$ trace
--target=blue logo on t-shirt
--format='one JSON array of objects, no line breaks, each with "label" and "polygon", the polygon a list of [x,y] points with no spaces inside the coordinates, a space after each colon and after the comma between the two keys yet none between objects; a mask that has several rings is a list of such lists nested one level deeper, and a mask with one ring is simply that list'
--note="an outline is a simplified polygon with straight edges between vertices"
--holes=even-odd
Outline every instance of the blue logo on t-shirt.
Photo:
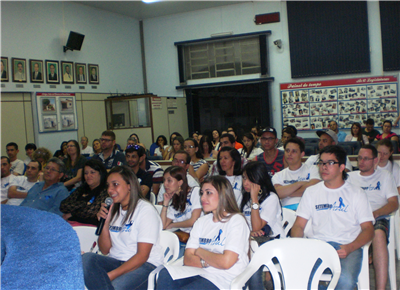
[{"label": "blue logo on t-shirt", "polygon": [[224,246],[226,237],[223,238],[221,242],[221,236],[223,232],[222,228],[221,230],[220,228],[219,231],[218,235],[214,236],[212,239],[208,238],[199,238],[199,243],[202,245],[215,245]]},{"label": "blue logo on t-shirt", "polygon": [[338,206],[336,201],[332,204],[320,204],[315,206],[316,211],[327,210],[338,211],[347,212],[348,206],[345,205],[342,197],[339,197],[339,204]]},{"label": "blue logo on t-shirt", "polygon": [[376,190],[380,190],[380,181],[378,181],[376,185],[376,186],[370,184],[369,186],[365,187],[360,187],[364,190],[369,190],[371,191]]}]

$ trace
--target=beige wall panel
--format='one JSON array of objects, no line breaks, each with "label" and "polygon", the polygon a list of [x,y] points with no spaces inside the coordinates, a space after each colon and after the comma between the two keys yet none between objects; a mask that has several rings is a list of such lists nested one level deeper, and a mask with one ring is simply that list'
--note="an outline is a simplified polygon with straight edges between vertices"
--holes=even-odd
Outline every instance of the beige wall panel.
[{"label": "beige wall panel", "polygon": [[27,139],[26,143],[35,143],[34,130],[34,123],[32,109],[32,101],[31,94],[29,93],[25,93],[24,96],[25,119],[26,129],[26,135]]},{"label": "beige wall panel", "polygon": [[1,93],[1,100],[2,102],[9,101],[17,101],[22,102],[23,100],[23,93]]},{"label": "beige wall panel", "polygon": [[152,112],[153,119],[154,137],[154,141],[156,141],[156,139],[159,135],[163,135],[167,138],[168,142],[168,146],[169,144],[169,137],[170,133],[169,130],[168,121],[167,98],[165,97],[161,97],[162,103],[162,108],[160,109],[153,109]]},{"label": "beige wall panel", "polygon": [[84,101],[81,103],[82,107],[82,115],[83,121],[80,123],[82,127],[83,132],[78,134],[79,138],[84,134],[88,137],[89,141],[89,145],[91,146],[93,140],[101,137],[101,133],[106,129],[106,118],[104,100],[98,101]]},{"label": "beige wall panel", "polygon": [[75,94],[76,100],[76,107],[78,123],[78,141],[80,145],[80,138],[85,135],[84,124],[83,112],[82,105],[82,94],[78,93]]}]

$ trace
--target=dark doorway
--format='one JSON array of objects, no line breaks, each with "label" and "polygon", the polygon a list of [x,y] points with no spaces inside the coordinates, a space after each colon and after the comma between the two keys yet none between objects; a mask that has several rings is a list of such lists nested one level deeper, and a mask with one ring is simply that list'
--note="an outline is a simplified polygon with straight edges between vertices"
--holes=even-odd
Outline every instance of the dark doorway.
[{"label": "dark doorway", "polygon": [[244,133],[250,131],[252,127],[256,125],[264,127],[270,125],[270,119],[269,81],[256,83],[213,87],[186,89],[189,129],[190,134],[195,131],[203,133],[212,131],[214,129],[225,130],[232,125],[238,132],[239,137]]}]

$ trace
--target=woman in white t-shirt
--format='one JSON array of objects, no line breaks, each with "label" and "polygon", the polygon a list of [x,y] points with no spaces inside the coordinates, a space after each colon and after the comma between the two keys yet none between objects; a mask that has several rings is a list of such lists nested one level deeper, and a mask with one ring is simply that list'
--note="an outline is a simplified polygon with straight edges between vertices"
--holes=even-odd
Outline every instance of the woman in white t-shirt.
[{"label": "woman in white t-shirt", "polygon": [[165,192],[163,196],[163,207],[161,213],[161,218],[163,225],[163,230],[167,229],[178,228],[179,230],[175,232],[178,236],[181,243],[181,257],[184,252],[184,248],[189,237],[190,232],[195,221],[200,217],[202,209],[201,206],[199,193],[201,188],[197,187],[191,188],[188,186],[186,170],[184,168],[177,166],[171,166],[166,169],[164,173],[164,183]]},{"label": "woman in white t-shirt", "polygon": [[236,199],[238,207],[240,206],[242,199],[242,186],[241,163],[241,157],[239,153],[235,148],[231,147],[222,147],[218,154],[217,161],[217,166],[219,174],[224,176],[229,180],[232,186]]},{"label": "woman in white t-shirt", "polygon": [[165,150],[168,150],[168,143],[166,137],[163,135],[161,135],[157,137],[157,139],[156,143],[158,147],[156,148],[154,152],[154,156],[158,156],[163,157],[164,154],[166,153]]},{"label": "woman in white t-shirt", "polygon": [[393,176],[395,180],[396,186],[398,190],[398,191],[400,195],[400,167],[397,163],[393,161],[393,157],[392,155],[394,151],[393,145],[389,139],[381,139],[376,145],[376,146],[378,153],[378,169],[383,169],[389,171]]},{"label": "woman in white t-shirt", "polygon": [[92,253],[85,253],[82,257],[85,284],[88,289],[147,289],[147,279],[150,272],[163,263],[163,252],[160,243],[160,236],[162,228],[162,223],[157,211],[140,193],[140,186],[136,176],[128,166],[117,166],[110,170],[107,180],[109,194],[114,202],[108,211],[104,202],[97,216],[105,220],[104,227],[98,239],[98,245],[100,250],[105,256]]},{"label": "woman in white t-shirt", "polygon": [[229,289],[233,279],[243,272],[248,263],[249,235],[250,231],[247,224],[236,203],[232,188],[229,182],[224,178],[220,176],[211,176],[204,181],[201,190],[201,202],[206,215],[202,217],[195,223],[191,232],[191,236],[187,244],[184,259],[184,266],[174,266],[168,265],[160,273],[156,289]]},{"label": "woman in white t-shirt", "polygon": [[[282,210],[280,202],[267,170],[265,162],[255,161],[247,164],[243,169],[243,198],[240,209],[243,212],[251,230],[251,236],[255,238],[260,245],[267,241],[276,238],[284,237],[284,231],[282,225]],[[249,281],[249,289],[264,289],[262,278],[262,267],[253,275]],[[271,284],[271,277],[268,272],[265,278],[266,282]]]},{"label": "woman in white t-shirt", "polygon": [[184,150],[189,154],[191,158],[191,162],[190,163],[193,167],[194,171],[194,175],[189,169],[189,174],[190,174],[196,179],[201,182],[202,181],[208,176],[209,165],[206,160],[203,159],[203,155],[201,153],[199,149],[199,144],[195,139],[191,138],[187,138],[184,142]]},{"label": "woman in white t-shirt", "polygon": [[244,145],[244,147],[239,149],[238,150],[241,156],[245,157],[247,160],[251,160],[255,158],[258,155],[264,152],[261,148],[257,148],[256,145],[257,140],[256,139],[252,133],[245,133],[242,140]]}]

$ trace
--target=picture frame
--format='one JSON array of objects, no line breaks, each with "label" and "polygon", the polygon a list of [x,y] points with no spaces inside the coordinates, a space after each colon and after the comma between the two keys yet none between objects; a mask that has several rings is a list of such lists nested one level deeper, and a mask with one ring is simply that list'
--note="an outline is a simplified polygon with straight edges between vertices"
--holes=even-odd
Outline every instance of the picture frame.
[{"label": "picture frame", "polygon": [[95,64],[88,64],[88,70],[89,78],[88,76],[89,82],[89,84],[99,84],[99,65]]},{"label": "picture frame", "polygon": [[40,98],[41,112],[43,114],[55,114],[57,110],[56,103],[56,99],[53,97],[42,97]]},{"label": "picture frame", "polygon": [[75,115],[73,114],[62,114],[61,117],[61,129],[64,130],[68,130],[75,129]]},{"label": "picture frame", "polygon": [[78,84],[87,84],[86,63],[75,63],[76,82]]},{"label": "picture frame", "polygon": [[58,84],[60,83],[59,68],[59,62],[55,60],[47,60],[45,61],[46,69],[46,83],[51,84]]},{"label": "picture frame", "polygon": [[43,83],[44,81],[44,77],[43,60],[31,59],[29,60],[30,74],[30,79],[32,83]]},{"label": "picture frame", "polygon": [[65,97],[61,98],[60,99],[60,109],[62,113],[67,112],[74,112],[74,101],[72,97]]},{"label": "picture frame", "polygon": [[57,131],[57,115],[55,114],[51,114],[53,115],[43,115],[42,118],[43,126],[43,130],[44,132],[53,131]]},{"label": "picture frame", "polygon": [[13,82],[21,83],[25,83],[27,82],[26,63],[26,59],[18,58],[12,58],[13,78]]},{"label": "picture frame", "polygon": [[9,72],[8,57],[1,57],[1,82],[8,82],[9,80]]},{"label": "picture frame", "polygon": [[75,77],[74,72],[74,67],[73,62],[71,62],[61,61],[61,65],[62,81],[63,84],[73,84],[74,82]]}]

